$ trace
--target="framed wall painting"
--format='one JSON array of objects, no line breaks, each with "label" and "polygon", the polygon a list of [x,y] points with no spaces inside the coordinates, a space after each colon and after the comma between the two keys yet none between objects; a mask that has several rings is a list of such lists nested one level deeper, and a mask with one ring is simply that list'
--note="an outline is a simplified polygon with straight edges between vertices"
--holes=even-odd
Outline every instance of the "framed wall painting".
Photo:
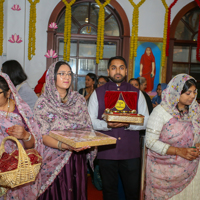
[{"label": "framed wall painting", "polygon": [[159,82],[160,84],[162,77],[161,58],[162,52],[163,40],[162,38],[142,37],[138,37],[137,57],[134,58],[133,63],[133,73],[132,73],[134,78],[141,76],[145,77],[147,80],[147,88],[146,92],[151,96],[155,96],[156,94],[156,89]]}]

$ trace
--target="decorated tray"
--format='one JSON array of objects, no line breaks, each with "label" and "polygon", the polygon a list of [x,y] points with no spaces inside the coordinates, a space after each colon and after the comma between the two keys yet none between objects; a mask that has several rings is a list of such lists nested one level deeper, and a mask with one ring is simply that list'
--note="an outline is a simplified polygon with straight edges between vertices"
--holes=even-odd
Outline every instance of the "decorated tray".
[{"label": "decorated tray", "polygon": [[102,119],[108,122],[119,122],[128,123],[136,125],[143,125],[144,121],[144,116],[140,114],[138,114],[136,108],[137,108],[138,94],[137,92],[131,91],[106,91],[104,99],[105,104],[105,108],[106,108],[102,116]]},{"label": "decorated tray", "polygon": [[136,125],[143,125],[144,121],[144,116],[140,114],[136,114],[136,111],[135,110],[129,111],[121,111],[123,112],[117,111],[112,111],[108,109],[106,109],[102,116],[103,119],[108,122],[121,122],[128,123]]},{"label": "decorated tray", "polygon": [[79,148],[87,146],[99,146],[112,144],[116,144],[116,138],[112,137],[96,131],[78,130],[66,130],[64,131],[50,131],[49,135],[55,139],[62,142],[75,148]]}]

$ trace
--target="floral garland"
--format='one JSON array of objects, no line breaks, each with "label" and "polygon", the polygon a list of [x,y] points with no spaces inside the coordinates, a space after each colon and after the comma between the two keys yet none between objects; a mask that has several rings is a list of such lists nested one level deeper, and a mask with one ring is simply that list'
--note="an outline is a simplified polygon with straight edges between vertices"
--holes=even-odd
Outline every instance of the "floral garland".
[{"label": "floral garland", "polygon": [[100,59],[104,58],[103,57],[104,41],[104,30],[105,16],[105,12],[104,10],[105,6],[109,4],[110,2],[110,0],[106,0],[102,5],[101,2],[99,0],[95,0],[97,4],[98,4],[100,9],[99,10],[98,26],[97,39],[96,56],[96,63],[98,64]]},{"label": "floral garland", "polygon": [[[196,58],[199,62],[200,60],[200,15],[199,18],[199,24],[198,31],[199,29],[198,33],[197,44],[196,54]],[[199,7],[200,7],[200,1],[199,0],[195,0]]]},{"label": "floral garland", "polygon": [[130,59],[132,59],[137,56],[137,47],[138,33],[138,29],[139,13],[139,8],[145,1],[146,0],[142,0],[137,4],[134,3],[133,0],[129,0],[130,4],[131,3],[134,8],[132,19],[132,33],[130,47]]},{"label": "floral garland", "polygon": [[66,0],[62,0],[65,5],[66,5],[65,18],[64,35],[64,50],[63,59],[67,61],[68,63],[70,60],[70,50],[71,34],[71,19],[72,15],[71,12],[71,8],[72,4],[74,4],[76,0],[72,0],[69,4]]},{"label": "floral garland", "polygon": [[163,38],[163,44],[162,53],[162,57],[161,66],[163,67],[165,66],[166,52],[166,44],[167,34],[168,18],[168,12],[169,14],[168,6],[165,0],[161,0],[166,10],[165,17],[164,25]]},{"label": "floral garland", "polygon": [[28,52],[28,59],[30,60],[33,58],[31,57],[35,55],[35,48],[36,50],[35,46],[36,36],[35,38],[36,32],[36,4],[40,2],[40,0],[34,0],[32,3],[32,0],[28,0],[30,4],[30,9],[29,26],[29,35]]},{"label": "floral garland", "polygon": [[171,8],[176,4],[178,0],[174,0],[170,6],[169,5],[168,12],[168,22],[167,35],[166,50],[166,56],[169,56],[169,47],[170,33],[170,28],[171,14]]},{"label": "floral garland", "polygon": [[3,53],[3,31],[4,25],[3,27],[4,23],[4,19],[3,6],[5,0],[0,0],[0,57]]}]

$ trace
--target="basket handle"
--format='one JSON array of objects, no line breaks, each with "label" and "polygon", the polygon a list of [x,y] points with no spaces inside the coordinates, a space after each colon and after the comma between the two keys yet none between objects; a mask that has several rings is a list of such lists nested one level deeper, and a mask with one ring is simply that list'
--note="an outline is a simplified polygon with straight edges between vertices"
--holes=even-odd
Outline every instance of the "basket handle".
[{"label": "basket handle", "polygon": [[[2,142],[0,148],[0,155],[1,157],[4,151],[5,153],[5,148],[4,146],[6,141],[8,140],[12,140],[16,142],[18,147],[19,156],[18,163],[18,168],[22,165],[21,160],[24,164],[25,162],[29,165],[31,165],[30,159],[29,158],[26,152],[21,144],[18,140],[18,139],[12,136],[8,136],[6,137],[2,140]],[[24,155],[23,157],[21,156]]]}]

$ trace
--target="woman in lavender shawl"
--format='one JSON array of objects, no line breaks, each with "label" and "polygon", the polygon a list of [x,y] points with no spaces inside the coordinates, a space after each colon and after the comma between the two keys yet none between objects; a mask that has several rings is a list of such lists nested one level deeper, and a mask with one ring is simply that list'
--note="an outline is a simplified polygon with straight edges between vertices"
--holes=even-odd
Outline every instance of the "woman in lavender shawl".
[{"label": "woman in lavender shawl", "polygon": [[[35,148],[39,152],[42,157],[43,155],[43,150],[42,137],[40,134],[36,121],[34,120],[32,112],[30,108],[21,98],[13,84],[7,75],[3,73],[0,73],[0,125],[1,123],[0,130],[0,144],[4,138],[8,136],[13,136],[18,139],[25,149]],[[35,200],[38,194],[41,187],[41,174],[38,174],[37,178],[36,178],[35,182],[30,183],[11,189],[0,187],[0,198],[1,200],[5,199],[10,200],[10,199],[19,200]],[[16,143],[8,139],[5,144],[5,152],[10,153],[17,149]]]},{"label": "woman in lavender shawl", "polygon": [[[46,199],[51,199],[55,200],[59,199],[72,200],[86,200],[86,180],[87,176],[86,155],[86,151],[84,151],[87,147],[80,149],[73,149],[65,144],[57,141],[48,135],[51,130],[87,129],[92,129],[91,121],[87,109],[86,102],[83,96],[76,91],[72,91],[71,86],[73,75],[71,68],[68,64],[60,60],[59,62],[52,64],[47,72],[45,90],[36,103],[34,110],[34,114],[40,129],[43,136],[43,142],[45,146],[43,161],[43,166],[41,171],[42,177],[42,186],[39,195],[40,195],[39,200]],[[91,160],[93,159],[92,154],[88,154]]]}]

